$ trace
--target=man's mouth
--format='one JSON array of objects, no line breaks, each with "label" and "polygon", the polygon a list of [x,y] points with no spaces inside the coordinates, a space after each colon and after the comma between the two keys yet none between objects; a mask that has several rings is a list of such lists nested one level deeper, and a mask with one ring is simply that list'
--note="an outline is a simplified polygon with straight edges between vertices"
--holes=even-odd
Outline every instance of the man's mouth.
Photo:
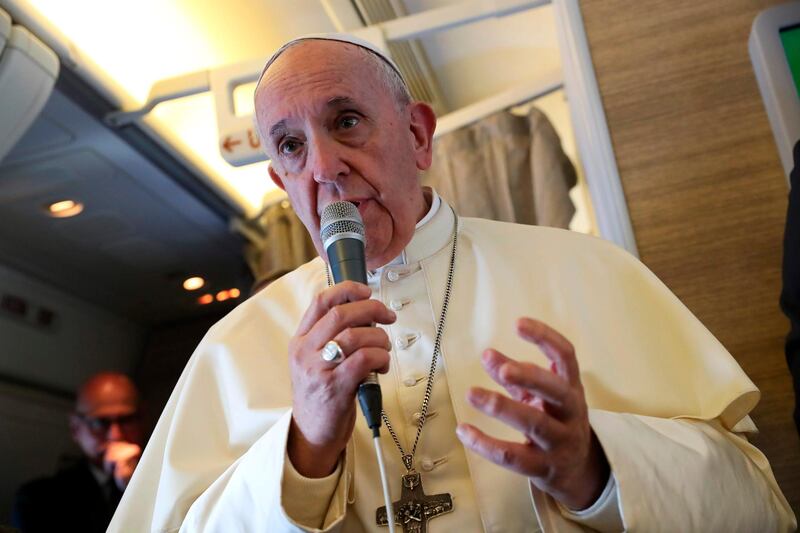
[{"label": "man's mouth", "polygon": [[[347,198],[343,198],[339,201],[345,201],[351,203],[356,206],[356,207],[363,216],[363,210],[367,208],[370,198],[364,198],[359,200]],[[320,211],[318,216],[321,216],[321,211]]]},{"label": "man's mouth", "polygon": [[369,199],[361,199],[363,200],[353,201],[352,202],[358,210],[363,220],[366,215],[366,211],[368,210],[370,204]]},{"label": "man's mouth", "polygon": [[360,199],[351,199],[345,200],[353,204],[358,208],[366,207],[366,205],[369,200],[368,198],[364,198]]}]

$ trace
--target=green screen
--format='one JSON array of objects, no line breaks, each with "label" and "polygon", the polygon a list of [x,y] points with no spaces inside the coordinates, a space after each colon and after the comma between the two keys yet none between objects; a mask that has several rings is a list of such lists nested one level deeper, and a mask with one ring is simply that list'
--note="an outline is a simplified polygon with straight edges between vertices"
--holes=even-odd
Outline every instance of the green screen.
[{"label": "green screen", "polygon": [[800,98],[800,25],[783,29],[780,32],[781,41],[783,45],[798,95]]}]

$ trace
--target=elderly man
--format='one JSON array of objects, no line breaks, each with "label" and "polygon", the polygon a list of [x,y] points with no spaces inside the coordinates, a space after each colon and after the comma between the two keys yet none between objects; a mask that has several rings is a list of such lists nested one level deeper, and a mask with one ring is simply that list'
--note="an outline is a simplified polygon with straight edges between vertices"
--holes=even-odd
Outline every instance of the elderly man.
[{"label": "elderly man", "polygon": [[18,492],[12,516],[15,525],[25,533],[63,531],[101,532],[105,531],[124,491],[127,487],[140,456],[143,437],[139,415],[139,401],[137,388],[126,375],[114,372],[102,372],[92,376],[79,388],[74,412],[70,416],[69,423],[72,437],[82,451],[83,459],[52,477],[33,481],[23,486]]},{"label": "elderly man", "polygon": [[[326,264],[319,257],[267,287],[211,329],[194,354],[175,389],[109,531],[381,531],[381,489],[370,433],[353,403],[357,386],[370,371],[380,371],[385,413],[381,439],[393,499],[406,498],[395,510],[402,531],[573,531],[581,529],[663,531],[785,531],[794,527],[794,517],[764,458],[743,436],[755,429],[748,415],[759,393],[724,348],[649,271],[628,254],[599,239],[564,231],[461,218],[434,191],[420,188],[418,174],[430,166],[435,117],[429,105],[413,101],[393,64],[369,44],[344,36],[318,36],[289,42],[268,62],[255,94],[257,121],[271,162],[270,177],[286,192],[324,257],[318,234],[322,209],[335,200],[355,202],[365,223],[368,285],[347,282],[328,287]],[[327,345],[346,356],[338,366],[320,355]]]}]

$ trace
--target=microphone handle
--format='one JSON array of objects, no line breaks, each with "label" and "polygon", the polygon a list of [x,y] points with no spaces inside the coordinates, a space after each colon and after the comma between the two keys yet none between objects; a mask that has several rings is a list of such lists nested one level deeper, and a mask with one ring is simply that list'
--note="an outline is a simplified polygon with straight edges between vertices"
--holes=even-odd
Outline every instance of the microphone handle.
[{"label": "microphone handle", "polygon": [[342,238],[335,241],[328,246],[327,252],[333,278],[335,284],[348,280],[359,282],[366,285],[367,283],[367,276],[365,260],[364,243],[355,238]]},{"label": "microphone handle", "polygon": [[[334,281],[337,285],[342,281],[349,280],[367,284],[367,278],[364,249],[364,243],[358,239],[350,238],[341,238],[330,244],[326,250]],[[382,401],[382,396],[377,373],[373,371],[361,382],[358,388],[358,400],[367,423],[374,436],[378,436],[381,423]]]}]

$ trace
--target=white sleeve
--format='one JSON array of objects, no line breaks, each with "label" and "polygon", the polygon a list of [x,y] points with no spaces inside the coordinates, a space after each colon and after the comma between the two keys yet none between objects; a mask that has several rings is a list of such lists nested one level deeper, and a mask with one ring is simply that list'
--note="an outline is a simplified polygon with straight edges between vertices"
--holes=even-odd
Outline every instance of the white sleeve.
[{"label": "white sleeve", "polygon": [[[685,418],[666,419],[590,409],[590,422],[603,447],[616,480],[618,501],[625,531],[667,532],[682,531],[748,531],[775,532],[794,531],[797,520],[780,490],[764,455],[741,435],[726,430],[718,420],[705,421]],[[585,527],[563,516],[556,502],[546,494],[533,488],[534,502],[544,531],[584,531]]]},{"label": "white sleeve", "polygon": [[619,507],[619,502],[616,479],[612,471],[604,489],[596,502],[586,509],[578,511],[573,511],[558,503],[561,514],[566,518],[600,532],[618,532],[623,530],[622,516]]},{"label": "white sleeve", "polygon": [[[332,493],[320,495],[327,499],[328,504],[322,517],[325,529],[305,526],[288,515],[284,505],[284,478],[286,471],[286,444],[291,416],[290,411],[276,423],[218,478],[209,487],[191,506],[183,523],[180,528],[180,532],[216,532],[220,533],[254,531],[265,531],[280,533],[319,532],[341,532],[347,501],[346,497],[351,477],[345,473],[339,475]],[[321,484],[323,490],[330,479],[325,478]]]}]

